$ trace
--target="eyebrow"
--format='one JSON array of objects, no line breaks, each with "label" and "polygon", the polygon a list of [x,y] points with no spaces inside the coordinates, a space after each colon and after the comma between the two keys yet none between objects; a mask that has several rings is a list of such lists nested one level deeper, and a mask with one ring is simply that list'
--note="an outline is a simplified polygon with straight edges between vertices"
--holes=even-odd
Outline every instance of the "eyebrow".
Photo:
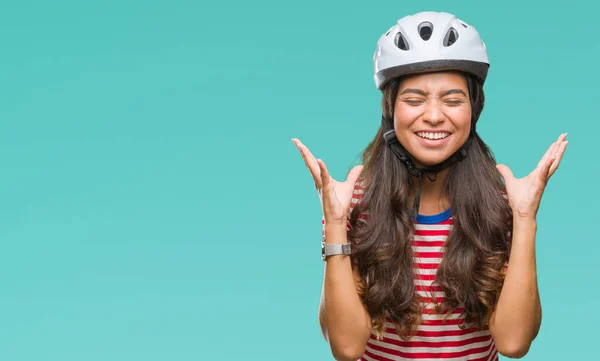
[{"label": "eyebrow", "polygon": [[408,88],[404,90],[398,95],[403,95],[408,93],[412,93],[419,94],[419,95],[426,96],[427,94],[427,92],[423,91],[423,90],[411,88]]},{"label": "eyebrow", "polygon": [[[428,96],[428,93],[422,90],[413,88],[408,88],[404,90],[398,95],[403,95],[407,93],[412,93],[424,96]],[[451,94],[461,94],[465,96],[466,98],[467,94],[461,89],[450,89],[445,91],[439,96],[445,96]]]},{"label": "eyebrow", "polygon": [[466,98],[467,94],[461,89],[450,89],[446,91],[444,91],[441,95],[442,97],[451,94],[461,94],[465,96]]}]

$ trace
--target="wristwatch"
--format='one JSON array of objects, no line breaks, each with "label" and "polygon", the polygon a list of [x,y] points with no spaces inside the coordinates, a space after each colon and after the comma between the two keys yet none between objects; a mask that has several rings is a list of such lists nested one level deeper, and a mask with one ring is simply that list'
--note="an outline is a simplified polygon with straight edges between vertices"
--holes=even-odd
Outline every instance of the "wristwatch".
[{"label": "wristwatch", "polygon": [[325,261],[328,256],[337,255],[351,255],[351,243],[341,244],[327,244],[324,238],[321,243],[322,253],[322,260]]}]

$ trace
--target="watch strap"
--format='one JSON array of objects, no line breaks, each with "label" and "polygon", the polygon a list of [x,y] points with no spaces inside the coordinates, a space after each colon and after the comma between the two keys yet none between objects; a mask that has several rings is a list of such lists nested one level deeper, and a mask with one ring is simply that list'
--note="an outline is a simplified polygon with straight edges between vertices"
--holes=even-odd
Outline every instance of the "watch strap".
[{"label": "watch strap", "polygon": [[322,244],[322,257],[324,261],[328,256],[337,255],[350,255],[352,251],[351,249],[351,245],[350,243],[342,244],[328,244],[324,242]]}]

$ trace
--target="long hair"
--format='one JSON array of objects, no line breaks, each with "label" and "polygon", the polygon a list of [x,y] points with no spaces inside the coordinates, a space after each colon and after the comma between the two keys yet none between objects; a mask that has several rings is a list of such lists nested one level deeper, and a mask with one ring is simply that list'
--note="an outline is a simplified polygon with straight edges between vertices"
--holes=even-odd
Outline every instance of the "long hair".
[{"label": "long hair", "polygon": [[[446,294],[443,302],[435,306],[448,314],[462,307],[463,328],[484,326],[491,309],[495,307],[503,282],[502,266],[508,261],[510,242],[507,236],[511,226],[510,208],[504,196],[506,191],[496,167],[493,154],[474,129],[484,104],[483,84],[465,73],[469,85],[472,110],[472,130],[470,135],[473,139],[466,158],[451,167],[445,180],[443,196],[449,200],[452,208],[453,226],[444,247],[445,253],[437,272],[435,284]],[[406,338],[413,336],[421,319],[421,299],[415,291],[413,250],[411,241],[414,231],[411,197],[416,183],[406,167],[384,142],[381,128],[362,154],[364,168],[360,179],[364,188],[363,196],[353,209],[349,218],[351,226],[348,239],[354,244],[356,261],[362,284],[359,292],[379,337],[384,333],[386,320],[392,322],[401,337]],[[400,79],[395,79],[384,90],[382,104],[384,118],[392,119]]]}]

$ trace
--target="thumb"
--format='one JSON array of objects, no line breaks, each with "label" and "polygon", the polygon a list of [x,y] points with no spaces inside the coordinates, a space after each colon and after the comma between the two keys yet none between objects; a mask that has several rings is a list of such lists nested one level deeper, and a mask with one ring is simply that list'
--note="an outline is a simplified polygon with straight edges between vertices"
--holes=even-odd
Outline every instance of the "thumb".
[{"label": "thumb", "polygon": [[347,177],[346,182],[350,182],[352,184],[356,183],[357,180],[360,175],[361,174],[363,169],[363,165],[359,165],[352,168]]},{"label": "thumb", "polygon": [[500,164],[496,165],[496,167],[499,172],[506,182],[514,178],[512,171],[511,172],[510,168],[503,164]]}]

